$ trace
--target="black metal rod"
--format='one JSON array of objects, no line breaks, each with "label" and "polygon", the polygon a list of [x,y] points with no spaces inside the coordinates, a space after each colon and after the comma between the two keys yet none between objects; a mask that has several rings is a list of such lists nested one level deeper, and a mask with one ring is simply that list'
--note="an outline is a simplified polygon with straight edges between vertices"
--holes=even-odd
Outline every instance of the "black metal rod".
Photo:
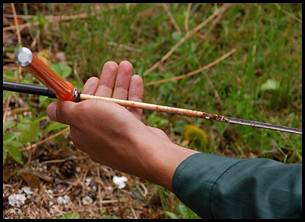
[{"label": "black metal rod", "polygon": [[49,89],[42,86],[27,84],[17,83],[13,82],[9,82],[3,81],[3,89],[9,91],[25,93],[30,94],[38,95],[42,96],[46,96],[50,98],[57,98],[55,94],[50,90]]}]

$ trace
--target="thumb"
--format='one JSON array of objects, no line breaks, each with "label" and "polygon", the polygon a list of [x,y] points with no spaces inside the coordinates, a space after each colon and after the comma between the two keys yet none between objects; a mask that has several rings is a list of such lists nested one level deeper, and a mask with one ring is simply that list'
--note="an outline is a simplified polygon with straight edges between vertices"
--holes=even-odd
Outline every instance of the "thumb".
[{"label": "thumb", "polygon": [[57,102],[52,103],[47,107],[47,111],[49,118],[53,121],[55,121],[63,123],[69,125],[73,125],[72,116],[76,109],[75,108],[76,103],[68,101],[59,101],[56,103]]}]

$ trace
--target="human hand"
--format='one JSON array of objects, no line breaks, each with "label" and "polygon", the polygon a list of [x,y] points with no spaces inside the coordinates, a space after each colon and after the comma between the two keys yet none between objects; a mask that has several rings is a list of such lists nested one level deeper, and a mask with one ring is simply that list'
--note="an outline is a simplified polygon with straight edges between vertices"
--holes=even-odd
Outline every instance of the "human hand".
[{"label": "human hand", "polygon": [[[164,186],[171,190],[171,181],[174,171],[180,162],[195,151],[180,147],[171,142],[165,133],[159,129],[147,126],[141,121],[142,117],[142,109],[126,108],[114,103],[98,100],[87,100],[77,103],[65,101],[50,104],[48,108],[48,114],[51,120],[58,121],[70,125],[70,135],[72,140],[76,147],[88,153],[92,159],[121,171],[141,177]],[[107,62],[103,67],[100,79],[96,77],[91,77],[85,84],[82,92],[86,94],[138,101],[143,100],[144,89],[142,77],[133,74],[133,69],[131,64],[127,61],[123,61],[118,65],[114,62]]]}]

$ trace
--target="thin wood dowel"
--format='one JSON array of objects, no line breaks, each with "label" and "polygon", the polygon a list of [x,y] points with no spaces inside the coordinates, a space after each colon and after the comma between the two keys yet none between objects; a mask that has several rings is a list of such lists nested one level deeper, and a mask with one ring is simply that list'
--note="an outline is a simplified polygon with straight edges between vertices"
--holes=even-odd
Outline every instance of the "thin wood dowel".
[{"label": "thin wood dowel", "polygon": [[118,99],[114,98],[96,96],[84,94],[80,94],[80,100],[94,99],[108,101],[113,102],[126,107],[138,108],[142,109],[155,111],[169,113],[187,116],[194,117],[203,118],[209,120],[226,121],[226,119],[224,116],[216,114],[210,114],[205,112],[187,109],[171,107],[170,106],[166,106],[134,101]]},{"label": "thin wood dowel", "polygon": [[134,101],[118,99],[113,98],[96,96],[84,94],[80,94],[80,100],[94,99],[108,101],[113,102],[126,107],[138,108],[160,112],[170,113],[175,114],[193,117],[201,118],[209,120],[213,120],[225,122],[232,124],[244,125],[258,128],[262,128],[280,131],[283,132],[292,133],[302,135],[302,131],[301,129],[279,126],[266,123],[255,121],[247,120],[231,117],[227,117],[217,114],[212,114],[200,111],[193,110],[173,107],[160,105]]}]

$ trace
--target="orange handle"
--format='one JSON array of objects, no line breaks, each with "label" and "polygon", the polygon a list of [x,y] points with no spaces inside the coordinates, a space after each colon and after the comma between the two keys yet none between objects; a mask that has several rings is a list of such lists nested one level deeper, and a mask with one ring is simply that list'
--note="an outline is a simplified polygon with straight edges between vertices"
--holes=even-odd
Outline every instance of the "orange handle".
[{"label": "orange handle", "polygon": [[47,64],[46,64],[34,54],[32,54],[32,60],[28,67],[35,75],[38,79],[44,83],[48,88],[54,92],[59,100],[64,101],[76,101],[75,94],[76,89],[70,82],[66,81],[52,71]]}]

